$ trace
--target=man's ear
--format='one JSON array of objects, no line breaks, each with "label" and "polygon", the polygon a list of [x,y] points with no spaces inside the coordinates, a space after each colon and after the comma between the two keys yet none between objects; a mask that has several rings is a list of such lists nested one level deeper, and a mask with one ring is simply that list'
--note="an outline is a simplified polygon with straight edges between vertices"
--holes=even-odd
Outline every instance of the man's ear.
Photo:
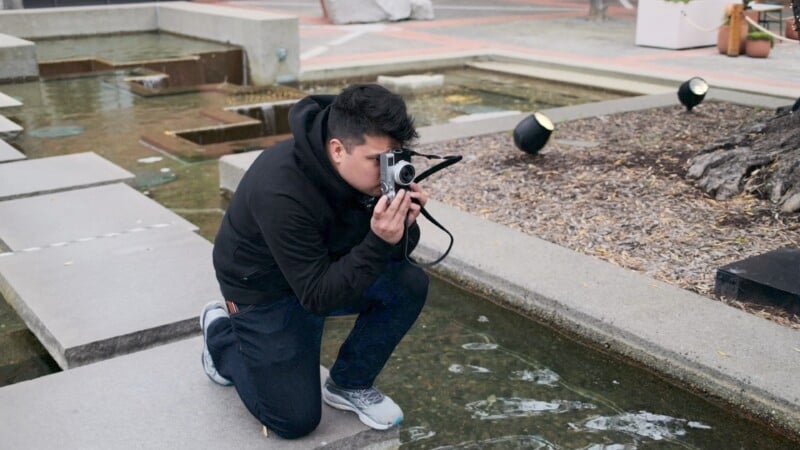
[{"label": "man's ear", "polygon": [[336,138],[332,138],[328,144],[328,151],[332,162],[336,165],[340,163],[346,152],[346,149],[344,145],[340,140]]}]

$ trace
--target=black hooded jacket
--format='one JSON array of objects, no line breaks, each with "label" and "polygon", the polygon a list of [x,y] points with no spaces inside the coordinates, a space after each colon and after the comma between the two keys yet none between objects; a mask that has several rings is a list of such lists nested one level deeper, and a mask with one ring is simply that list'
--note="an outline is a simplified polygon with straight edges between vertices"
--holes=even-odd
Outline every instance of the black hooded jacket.
[{"label": "black hooded jacket", "polygon": [[[330,105],[335,97],[330,95],[309,96],[296,104],[288,114],[294,137],[262,152],[243,177],[224,216],[213,250],[213,263],[225,300],[246,304],[267,304],[291,295],[296,296],[305,309],[318,315],[355,305],[359,298],[384,270],[389,259],[403,258],[402,243],[392,246],[373,233],[370,228],[372,211],[368,197],[354,189],[335,171],[327,153],[327,119]],[[409,250],[413,249],[419,238],[419,227],[414,223],[408,230]]]}]

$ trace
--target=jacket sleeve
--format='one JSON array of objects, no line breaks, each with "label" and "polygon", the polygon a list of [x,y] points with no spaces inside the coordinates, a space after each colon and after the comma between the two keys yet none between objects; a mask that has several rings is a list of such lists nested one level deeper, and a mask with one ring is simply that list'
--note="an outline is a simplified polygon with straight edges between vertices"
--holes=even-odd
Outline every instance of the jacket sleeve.
[{"label": "jacket sleeve", "polygon": [[263,236],[279,268],[304,308],[316,314],[326,314],[332,311],[350,307],[377,278],[384,270],[393,247],[369,230],[363,240],[348,253],[335,261],[330,258],[321,231],[312,214],[292,198],[281,194],[271,197],[268,204],[252,204],[251,208]]}]

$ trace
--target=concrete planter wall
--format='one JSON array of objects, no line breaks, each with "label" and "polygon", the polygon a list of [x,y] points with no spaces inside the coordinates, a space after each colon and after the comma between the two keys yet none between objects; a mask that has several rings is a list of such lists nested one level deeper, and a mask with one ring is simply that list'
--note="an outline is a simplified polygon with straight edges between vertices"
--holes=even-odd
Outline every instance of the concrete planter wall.
[{"label": "concrete planter wall", "polygon": [[687,3],[681,3],[664,0],[640,0],[638,4],[635,41],[636,45],[672,49],[679,49],[710,46],[715,45],[717,40],[717,27],[722,24],[725,6],[733,1],[729,0],[692,0]]}]

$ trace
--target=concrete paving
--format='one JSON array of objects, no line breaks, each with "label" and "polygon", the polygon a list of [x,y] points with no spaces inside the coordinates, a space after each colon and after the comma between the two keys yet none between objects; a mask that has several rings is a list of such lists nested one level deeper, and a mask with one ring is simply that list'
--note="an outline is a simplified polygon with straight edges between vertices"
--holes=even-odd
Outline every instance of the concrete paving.
[{"label": "concrete paving", "polygon": [[7,252],[0,256],[0,291],[62,368],[69,368],[116,356],[185,337],[199,331],[198,315],[203,303],[222,300],[211,263],[212,244],[197,234],[171,227],[155,228],[150,227],[113,235],[92,237],[70,244],[41,248],[35,247],[16,252]]},{"label": "concrete paving", "polygon": [[0,139],[0,163],[10,162],[15,161],[21,160],[27,157],[15,148],[6,142]]},{"label": "concrete paving", "polygon": [[[0,433],[3,438],[3,449],[102,449],[106,450],[140,448],[151,449],[309,449],[323,446],[327,449],[371,448],[376,449],[396,448],[399,444],[397,429],[380,432],[370,430],[355,419],[355,415],[323,406],[321,424],[313,434],[295,441],[284,440],[272,433],[266,438],[261,431],[262,427],[243,407],[234,388],[217,386],[206,377],[200,366],[201,338],[194,338],[6,387],[0,389]],[[322,379],[327,375],[323,368]]]},{"label": "concrete paving", "polygon": [[88,152],[68,155],[26,160],[0,165],[0,201],[67,190],[101,185],[134,179],[134,175],[127,171],[113,164],[96,154]]},{"label": "concrete paving", "polygon": [[0,223],[0,239],[11,251],[20,251],[32,247],[62,246],[80,242],[88,238],[107,237],[155,227],[167,227],[188,231],[197,231],[197,227],[124,183],[114,184],[0,202],[0,217],[4,218]]}]

